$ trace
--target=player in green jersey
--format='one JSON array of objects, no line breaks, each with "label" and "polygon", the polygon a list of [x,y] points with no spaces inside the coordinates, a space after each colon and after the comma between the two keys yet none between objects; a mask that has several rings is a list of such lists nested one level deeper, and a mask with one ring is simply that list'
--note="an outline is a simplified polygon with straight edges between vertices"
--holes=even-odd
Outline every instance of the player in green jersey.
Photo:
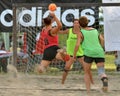
[{"label": "player in green jersey", "polygon": [[[82,37],[79,42],[82,42],[82,46],[84,53],[84,69],[85,73],[84,78],[88,94],[90,92],[91,80],[90,81],[91,75],[91,67],[93,60],[96,64],[98,69],[98,73],[103,83],[103,88],[102,86],[103,91],[107,91],[108,87],[108,79],[106,74],[105,73],[104,64],[105,60],[103,47],[104,43],[103,39],[104,40],[102,37],[95,28],[89,27],[88,26],[88,22],[89,24],[87,17],[83,16],[81,16],[79,20],[80,26],[81,26],[81,30],[80,30],[82,33]],[[76,53],[78,49],[78,47],[75,47],[74,56],[75,58],[76,54]],[[81,34],[77,34],[80,35],[79,38],[81,35]]]},{"label": "player in green jersey", "polygon": [[[61,31],[58,33],[64,34],[68,34],[68,38],[66,44],[67,42],[66,46],[67,45],[66,51],[68,52],[66,53],[70,55],[70,60],[66,62],[63,75],[62,78],[62,83],[63,85],[65,81],[69,71],[71,68],[71,66],[74,62],[73,56],[75,45],[76,47],[76,42],[80,40],[79,39],[77,36],[78,32],[81,33],[78,31],[77,33],[76,29],[79,28],[80,28],[79,21],[78,19],[74,19],[73,24],[73,28],[70,28],[63,31]],[[79,45],[78,50],[75,56],[78,57],[75,59],[79,59],[78,60],[82,66],[84,70],[83,59],[83,57],[84,53],[82,47],[80,46]],[[92,76],[91,77],[91,83],[93,83]]]}]

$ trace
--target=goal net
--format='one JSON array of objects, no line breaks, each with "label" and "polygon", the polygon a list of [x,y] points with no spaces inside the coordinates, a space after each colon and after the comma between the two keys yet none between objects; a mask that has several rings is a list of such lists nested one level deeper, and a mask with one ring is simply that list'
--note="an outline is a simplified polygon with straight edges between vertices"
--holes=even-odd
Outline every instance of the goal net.
[{"label": "goal net", "polygon": [[[49,4],[45,3],[46,4],[14,4],[13,7],[13,42],[12,40],[14,54],[13,55],[13,65],[14,63],[18,71],[27,72],[34,72],[35,68],[38,64],[40,64],[42,57],[43,53],[42,55],[40,52],[42,49],[39,44],[39,39],[42,27],[43,27],[43,24],[42,19],[48,15],[49,14],[48,7]],[[99,15],[103,12],[99,9],[101,9],[101,5],[97,4],[92,4],[72,3],[58,3],[57,6],[58,6],[56,11],[55,12],[55,13],[63,25],[63,29],[69,28],[73,26],[73,24],[72,22],[74,18],[78,18],[81,16],[87,16],[89,20],[89,26],[91,26],[98,29],[99,31],[103,33],[103,25],[101,19],[104,19]],[[51,64],[50,65],[50,70],[56,70],[59,72],[63,70],[64,68],[65,62],[63,62],[59,60],[53,60]],[[73,74],[75,72],[80,72],[82,69],[81,64],[77,61],[76,60],[71,68]],[[59,46],[62,47],[66,47],[66,45],[67,35],[59,35]],[[53,23],[53,27],[54,26],[57,24]],[[16,49],[17,51],[17,52],[15,51]]]}]

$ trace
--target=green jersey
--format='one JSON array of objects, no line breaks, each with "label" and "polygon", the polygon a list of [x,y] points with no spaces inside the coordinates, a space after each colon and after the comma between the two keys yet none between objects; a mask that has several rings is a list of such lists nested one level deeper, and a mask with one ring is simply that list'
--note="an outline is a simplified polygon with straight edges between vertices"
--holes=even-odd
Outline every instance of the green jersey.
[{"label": "green jersey", "polygon": [[[67,53],[72,56],[73,56],[74,50],[76,43],[77,39],[77,35],[73,33],[73,29],[71,27],[69,30],[68,40],[67,38]],[[83,56],[83,51],[81,46],[80,44],[79,50],[77,52],[76,56]]]},{"label": "green jersey", "polygon": [[104,58],[104,51],[100,43],[99,38],[99,34],[97,30],[96,29],[90,30],[81,29],[81,31],[84,37],[82,44],[82,47],[84,51],[84,55],[91,57],[100,58]]}]

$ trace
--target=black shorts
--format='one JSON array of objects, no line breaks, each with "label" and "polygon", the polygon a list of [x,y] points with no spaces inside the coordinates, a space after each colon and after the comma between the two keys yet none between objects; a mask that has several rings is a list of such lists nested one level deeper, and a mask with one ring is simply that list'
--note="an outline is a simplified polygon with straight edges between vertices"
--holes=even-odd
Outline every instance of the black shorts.
[{"label": "black shorts", "polygon": [[43,55],[43,59],[41,60],[45,60],[52,61],[55,57],[57,53],[57,50],[60,49],[59,47],[55,45],[56,46],[52,46],[45,49]]},{"label": "black shorts", "polygon": [[[84,56],[76,56],[76,58],[82,58]],[[71,54],[70,57],[73,57]]]},{"label": "black shorts", "polygon": [[105,62],[105,58],[96,58],[85,56],[84,57],[84,62],[88,63],[92,63],[94,61],[96,64],[101,62]]}]

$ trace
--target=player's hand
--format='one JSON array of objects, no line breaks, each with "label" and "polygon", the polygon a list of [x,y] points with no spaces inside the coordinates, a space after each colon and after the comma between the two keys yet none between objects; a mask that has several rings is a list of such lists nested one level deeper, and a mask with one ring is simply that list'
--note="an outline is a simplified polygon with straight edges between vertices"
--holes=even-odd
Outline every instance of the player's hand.
[{"label": "player's hand", "polygon": [[51,12],[48,14],[54,18],[55,17],[55,13],[53,12]]},{"label": "player's hand", "polygon": [[73,58],[73,61],[76,61],[76,56],[73,56],[72,60]]}]

